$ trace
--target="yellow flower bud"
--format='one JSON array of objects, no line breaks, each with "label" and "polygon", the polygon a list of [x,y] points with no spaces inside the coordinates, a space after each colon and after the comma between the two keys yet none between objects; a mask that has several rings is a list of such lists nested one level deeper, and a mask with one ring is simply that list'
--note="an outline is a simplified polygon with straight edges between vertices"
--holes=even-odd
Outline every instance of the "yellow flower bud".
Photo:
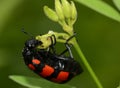
[{"label": "yellow flower bud", "polygon": [[52,20],[56,22],[58,21],[58,17],[55,11],[53,11],[53,10],[46,6],[44,6],[44,12],[47,17]]},{"label": "yellow flower bud", "polygon": [[62,5],[63,9],[62,7],[64,15],[66,18],[70,18],[71,14],[71,8],[69,2],[66,0],[60,0],[62,1]]},{"label": "yellow flower bud", "polygon": [[71,1],[71,19],[75,22],[77,18],[77,11],[75,5],[73,1]]},{"label": "yellow flower bud", "polygon": [[62,6],[59,0],[55,0],[55,9],[58,16],[59,20],[63,21],[64,20],[64,16]]}]

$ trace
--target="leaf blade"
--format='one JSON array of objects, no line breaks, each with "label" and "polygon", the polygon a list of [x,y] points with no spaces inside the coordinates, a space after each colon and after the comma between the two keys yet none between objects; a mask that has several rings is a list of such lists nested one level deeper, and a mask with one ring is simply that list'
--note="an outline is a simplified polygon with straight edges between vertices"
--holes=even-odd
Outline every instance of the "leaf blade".
[{"label": "leaf blade", "polygon": [[51,82],[48,81],[40,78],[39,79],[30,77],[22,76],[14,75],[10,75],[9,78],[14,81],[17,82],[17,83],[22,85],[26,87],[33,88],[77,88],[72,86],[65,84],[58,84]]},{"label": "leaf blade", "polygon": [[118,9],[119,11],[120,9],[120,0],[113,0],[113,2]]},{"label": "leaf blade", "polygon": [[120,16],[119,12],[116,11],[116,10],[106,3],[100,0],[75,0],[78,2],[96,11],[106,16],[119,22],[120,22]]}]

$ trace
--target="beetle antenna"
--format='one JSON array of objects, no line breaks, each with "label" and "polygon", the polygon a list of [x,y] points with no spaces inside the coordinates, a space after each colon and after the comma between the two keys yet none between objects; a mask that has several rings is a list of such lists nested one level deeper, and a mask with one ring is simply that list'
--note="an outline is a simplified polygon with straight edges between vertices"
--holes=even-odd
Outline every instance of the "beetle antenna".
[{"label": "beetle antenna", "polygon": [[25,34],[31,37],[33,37],[33,35],[25,31],[23,27],[21,30],[24,34]]}]

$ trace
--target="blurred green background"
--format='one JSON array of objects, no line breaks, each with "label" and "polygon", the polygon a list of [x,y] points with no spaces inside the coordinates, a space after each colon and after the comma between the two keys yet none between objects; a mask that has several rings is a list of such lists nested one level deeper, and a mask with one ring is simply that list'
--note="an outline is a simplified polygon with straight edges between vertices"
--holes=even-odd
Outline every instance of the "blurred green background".
[{"label": "blurred green background", "polygon": [[[29,37],[20,31],[23,27],[27,32],[33,33],[31,34],[35,35],[47,33],[50,29],[51,30],[59,32],[63,32],[61,27],[58,24],[51,21],[44,15],[43,8],[44,5],[48,5],[50,7],[54,8],[54,0],[0,0],[0,88],[25,88],[14,82],[7,77],[10,75],[19,75],[30,76],[39,78],[39,76],[38,76],[28,69],[25,65],[21,54],[24,43]],[[119,85],[120,79],[120,23],[119,23],[104,16],[80,4],[76,3],[75,2],[78,12],[78,19],[75,25],[74,26],[77,33],[76,37],[80,46],[88,61],[98,77],[104,87],[105,88],[115,88]],[[75,86],[78,88],[96,88],[96,85],[93,80],[84,66],[82,62],[79,63],[81,63],[84,70],[84,72],[80,75],[76,77],[67,84],[70,84]],[[105,1],[114,7],[111,0],[103,0]],[[79,58],[75,51],[73,50],[74,56],[75,58]]]}]

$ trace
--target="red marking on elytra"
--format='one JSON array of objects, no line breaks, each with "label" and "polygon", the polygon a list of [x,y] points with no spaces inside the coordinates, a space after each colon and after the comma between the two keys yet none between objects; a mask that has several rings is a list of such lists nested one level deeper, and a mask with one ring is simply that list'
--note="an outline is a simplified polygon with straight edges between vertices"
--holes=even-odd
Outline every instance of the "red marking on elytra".
[{"label": "red marking on elytra", "polygon": [[41,73],[39,74],[43,77],[47,77],[51,75],[54,71],[55,70],[51,67],[47,65],[46,64],[44,68],[43,68]]},{"label": "red marking on elytra", "polygon": [[69,73],[70,72],[66,72],[62,71],[58,74],[57,78],[53,78],[50,80],[56,82],[60,83],[68,79]]},{"label": "red marking on elytra", "polygon": [[28,66],[31,70],[35,70],[35,67],[31,64],[28,65]]},{"label": "red marking on elytra", "polygon": [[40,64],[40,60],[36,59],[34,59],[33,58],[32,63],[36,64]]},{"label": "red marking on elytra", "polygon": [[58,74],[57,78],[58,80],[62,80],[63,81],[67,80],[68,76],[69,76],[69,72],[66,72],[62,71]]}]

